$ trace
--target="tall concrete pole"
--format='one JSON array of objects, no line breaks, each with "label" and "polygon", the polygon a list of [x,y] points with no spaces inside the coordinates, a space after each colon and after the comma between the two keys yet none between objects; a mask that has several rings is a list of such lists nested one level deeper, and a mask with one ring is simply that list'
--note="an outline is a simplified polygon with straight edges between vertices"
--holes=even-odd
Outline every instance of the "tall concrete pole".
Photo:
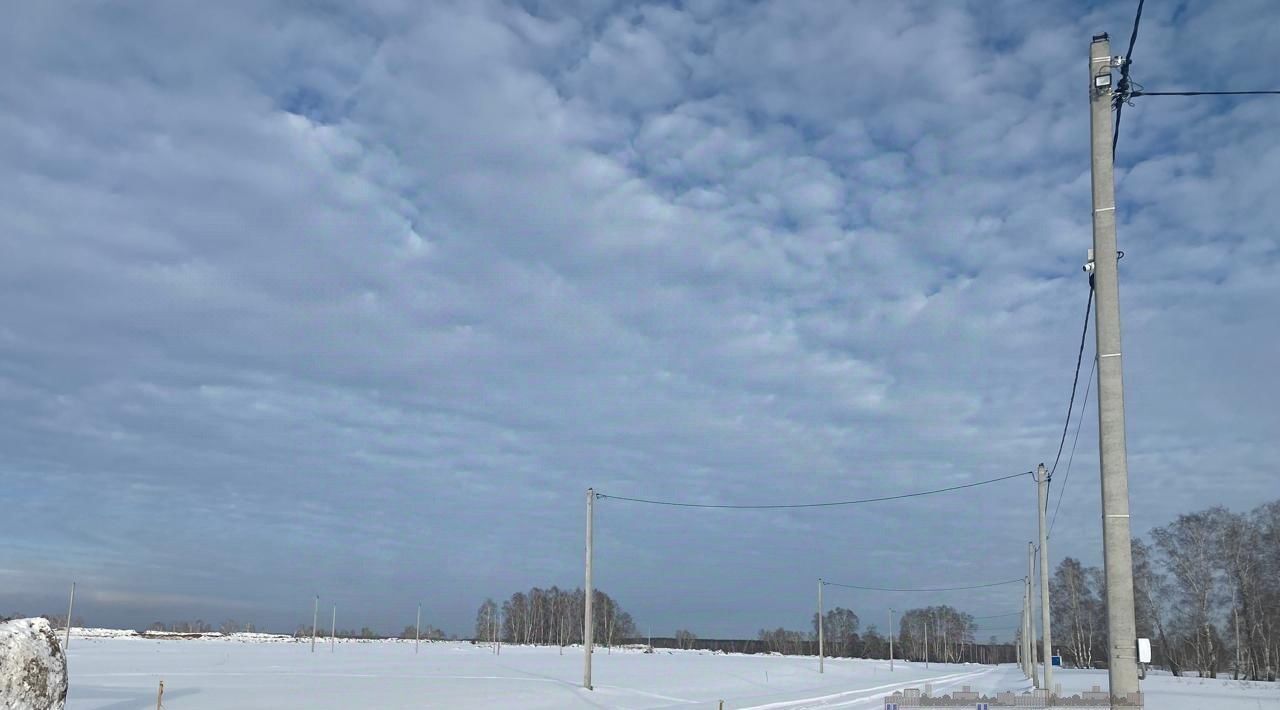
[{"label": "tall concrete pole", "polygon": [[311,652],[314,653],[316,640],[318,620],[318,594],[315,598],[313,610],[313,632],[311,642]]},{"label": "tall concrete pole", "polygon": [[[1022,641],[1021,634],[1020,632],[1015,634],[1015,638],[1017,642],[1015,645],[1016,659],[1020,668],[1026,676],[1025,669],[1025,664],[1023,661],[1023,648],[1024,644]],[[1025,609],[1021,618],[1020,616],[1020,628],[1025,628]]]},{"label": "tall concrete pole", "polygon": [[925,668],[929,669],[928,636],[928,624],[927,620],[922,623],[923,629],[925,660]]},{"label": "tall concrete pole", "polygon": [[1027,612],[1026,605],[1025,582],[1024,585],[1024,596],[1022,604],[1022,614],[1020,620],[1021,627],[1019,648],[1020,652],[1022,669],[1025,677],[1030,678],[1030,674],[1028,666],[1027,639]]},{"label": "tall concrete pole", "polygon": [[588,488],[587,492],[586,505],[586,546],[585,571],[584,626],[584,689],[593,690],[592,681],[593,608],[593,584],[592,575],[593,553],[593,526],[595,494],[593,488]]},{"label": "tall concrete pole", "polygon": [[331,653],[335,652],[336,644],[336,604],[334,604],[332,608],[331,623]]},{"label": "tall concrete pole", "polygon": [[1040,551],[1040,572],[1041,616],[1044,669],[1043,674],[1044,688],[1053,693],[1052,643],[1049,586],[1049,564],[1047,543],[1046,511],[1048,499],[1048,471],[1042,462],[1037,468],[1038,512]]},{"label": "tall concrete pole", "polygon": [[824,630],[823,607],[823,581],[819,577],[818,582],[817,609],[818,607],[818,642],[819,672],[821,675],[824,671]]},{"label": "tall concrete pole", "polygon": [[890,607],[889,642],[889,668],[892,673],[894,669],[894,653],[893,649],[894,629],[894,610]]},{"label": "tall concrete pole", "polygon": [[419,603],[417,607],[417,612],[415,628],[415,654],[419,653],[418,652],[420,641],[420,633],[421,611],[421,603]]},{"label": "tall concrete pole", "polygon": [[1034,606],[1032,600],[1033,577],[1035,548],[1034,543],[1029,541],[1028,548],[1026,587],[1027,623],[1028,654],[1031,679],[1035,688],[1041,688],[1037,667],[1037,647],[1035,635]]},{"label": "tall concrete pole", "polygon": [[69,645],[70,632],[72,623],[74,600],[76,584],[74,581],[71,588],[70,598],[66,622],[65,637],[63,651],[65,652]]},{"label": "tall concrete pole", "polygon": [[1113,134],[1110,44],[1106,34],[1094,36],[1090,50],[1090,71],[1093,229],[1095,320],[1100,460],[1107,618],[1110,692],[1113,698],[1128,696],[1139,691],[1130,525],[1120,327],[1112,140]]}]

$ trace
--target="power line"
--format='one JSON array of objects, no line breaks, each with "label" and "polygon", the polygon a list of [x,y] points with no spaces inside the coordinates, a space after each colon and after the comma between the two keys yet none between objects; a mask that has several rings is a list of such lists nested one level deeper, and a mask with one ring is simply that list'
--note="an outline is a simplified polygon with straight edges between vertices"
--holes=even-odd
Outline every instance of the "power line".
[{"label": "power line", "polygon": [[1083,413],[1087,405],[1097,361],[1096,355],[1092,362],[1091,370],[1087,380],[1087,385],[1082,404],[1081,415],[1077,422],[1077,426],[1067,464],[1057,503],[1051,521],[1048,537],[1052,539],[1052,533],[1065,491],[1079,438],[1081,426],[1083,419]]},{"label": "power line", "polygon": [[1280,90],[1231,91],[1191,91],[1169,92],[1151,92],[1143,90],[1130,92],[1129,97],[1148,96],[1190,96],[1213,95],[1280,95]]},{"label": "power line", "polygon": [[896,500],[935,494],[976,487],[1032,474],[1028,471],[970,483],[918,492],[871,498],[837,501],[795,504],[760,504],[756,505],[710,504],[668,501],[609,495],[601,493],[596,494],[597,498],[664,506],[709,509],[791,509],[844,506]]},{"label": "power line", "polygon": [[1001,618],[1012,616],[1017,616],[1022,614],[1022,611],[1008,612],[1010,613],[980,616],[973,616],[973,620],[979,620]]},{"label": "power line", "polygon": [[870,591],[901,592],[935,592],[968,590],[992,587],[1016,583],[1023,584],[1026,578],[1021,578],[980,584],[958,586],[927,588],[888,588],[854,585],[823,581],[823,585],[850,589]]},{"label": "power line", "polygon": [[1121,77],[1117,84],[1117,101],[1115,105],[1116,114],[1113,129],[1113,135],[1112,150],[1114,159],[1119,133],[1120,121],[1130,82],[1129,76],[1131,59],[1135,45],[1145,0],[1139,0],[1138,2],[1128,47],[1121,70]]},{"label": "power line", "polygon": [[1092,281],[1090,283],[1085,315],[1072,385],[1067,414],[1062,433],[1058,450],[1048,476],[1048,481],[1051,482],[1060,460],[1072,415],[1079,377],[1089,324],[1093,299]]}]

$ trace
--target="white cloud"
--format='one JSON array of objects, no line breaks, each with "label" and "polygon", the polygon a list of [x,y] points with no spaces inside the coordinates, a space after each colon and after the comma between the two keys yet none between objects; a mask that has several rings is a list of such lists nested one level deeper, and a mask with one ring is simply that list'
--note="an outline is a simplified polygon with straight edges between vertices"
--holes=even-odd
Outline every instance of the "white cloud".
[{"label": "white cloud", "polygon": [[[1088,126],[1082,96],[1088,35],[1105,26],[1118,38],[1130,19],[1116,8],[1080,21],[1070,6],[780,3],[623,8],[456,3],[305,13],[212,7],[68,15],[54,7],[25,7],[6,32],[15,68],[0,85],[0,325],[0,433],[26,534],[13,548],[34,581],[100,569],[103,587],[127,592],[132,569],[198,557],[229,586],[206,592],[221,599],[252,578],[265,613],[286,621],[298,586],[339,588],[369,608],[394,606],[404,585],[432,583],[442,623],[462,629],[476,601],[530,584],[577,583],[581,490],[755,502],[885,494],[1026,470],[1055,450],[1087,290],[1080,269],[1089,240]],[[1160,103],[1153,97],[1124,112],[1119,176],[1134,507],[1139,529],[1209,500],[1245,507],[1266,492],[1276,424],[1268,318],[1278,299],[1273,111],[1259,101]],[[707,570],[742,588],[741,613],[710,634],[792,623],[789,580],[870,567],[893,583],[931,582],[911,555],[926,547],[983,577],[1031,531],[1028,492],[1010,484],[970,513],[960,497],[830,516],[666,517],[605,505],[602,583],[661,625],[697,624],[650,586],[660,571],[671,588],[691,588]],[[1209,82],[1188,57],[1229,42],[1252,51],[1209,61],[1258,82],[1269,30],[1212,9],[1182,17],[1155,8],[1143,24],[1143,82]],[[1063,514],[1061,553],[1096,557],[1096,472],[1089,412]],[[69,505],[92,536],[48,533],[36,520],[64,517]],[[177,573],[156,593],[176,601],[209,581]],[[872,561],[866,539],[896,541],[888,561]],[[934,521],[925,538],[911,515]],[[1220,470],[1242,472],[1224,488]]]}]

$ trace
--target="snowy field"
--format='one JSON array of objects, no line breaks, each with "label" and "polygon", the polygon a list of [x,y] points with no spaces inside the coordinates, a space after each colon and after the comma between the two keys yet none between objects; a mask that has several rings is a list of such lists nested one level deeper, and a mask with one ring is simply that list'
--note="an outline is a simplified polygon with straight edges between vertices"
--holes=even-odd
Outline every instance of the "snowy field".
[{"label": "snowy field", "polygon": [[[595,692],[581,689],[582,657],[581,648],[503,647],[500,656],[483,647],[454,642],[424,643],[415,657],[412,642],[339,642],[334,652],[321,643],[312,655],[309,644],[268,636],[173,640],[115,637],[101,633],[73,636],[69,656],[71,683],[68,707],[74,710],[143,710],[155,707],[157,684],[164,679],[167,710],[208,710],[228,708],[304,708],[312,710],[363,708],[518,708],[541,709],[602,708],[716,708],[721,699],[729,709],[877,708],[887,692],[929,681],[941,692],[967,685],[980,690],[1025,689],[1028,685],[1014,666],[930,665],[897,662],[891,674],[885,661],[828,659],[824,675],[817,675],[815,658],[731,655],[661,650],[651,655],[632,650],[595,654]],[[1244,684],[1162,676],[1147,681],[1148,709],[1280,708],[1280,695],[1273,684]],[[1059,679],[1068,691],[1105,683],[1105,673],[1061,671]]]}]

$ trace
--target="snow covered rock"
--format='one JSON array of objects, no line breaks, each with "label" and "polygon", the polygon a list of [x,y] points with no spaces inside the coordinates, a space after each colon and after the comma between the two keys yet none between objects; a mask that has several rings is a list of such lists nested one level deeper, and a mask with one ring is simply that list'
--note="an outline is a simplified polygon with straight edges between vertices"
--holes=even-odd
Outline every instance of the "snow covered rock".
[{"label": "snow covered rock", "polygon": [[4,710],[61,710],[65,705],[68,688],[66,658],[56,636],[45,619],[20,619],[0,624],[0,707]]}]

